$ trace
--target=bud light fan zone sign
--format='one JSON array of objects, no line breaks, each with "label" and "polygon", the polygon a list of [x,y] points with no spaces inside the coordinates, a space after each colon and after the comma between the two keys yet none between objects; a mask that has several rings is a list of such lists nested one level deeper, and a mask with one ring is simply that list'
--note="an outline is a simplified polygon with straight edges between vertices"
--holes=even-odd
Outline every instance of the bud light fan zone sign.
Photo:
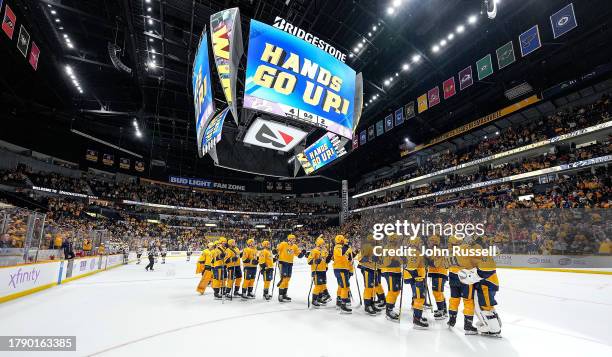
[{"label": "bud light fan zone sign", "polygon": [[192,82],[194,98],[195,115],[196,123],[196,133],[198,148],[198,153],[201,158],[205,154],[202,150],[203,146],[204,133],[207,125],[214,111],[214,105],[211,86],[210,75],[208,49],[208,36],[205,30],[201,36],[200,42],[194,62],[193,69]]},{"label": "bud light fan zone sign", "polygon": [[330,54],[311,44],[281,30],[251,19],[246,75],[244,107],[296,120],[320,127],[347,138],[352,138],[356,74],[355,71]]},{"label": "bud light fan zone sign", "polygon": [[230,108],[226,108],[211,120],[206,129],[203,140],[202,145],[202,151],[203,155],[207,154],[220,140],[224,121]]},{"label": "bud light fan zone sign", "polygon": [[346,151],[341,144],[341,140],[338,136],[328,132],[326,135],[322,137],[306,149],[304,152],[297,155],[298,160],[302,165],[307,175],[327,165],[338,158],[346,154]]}]

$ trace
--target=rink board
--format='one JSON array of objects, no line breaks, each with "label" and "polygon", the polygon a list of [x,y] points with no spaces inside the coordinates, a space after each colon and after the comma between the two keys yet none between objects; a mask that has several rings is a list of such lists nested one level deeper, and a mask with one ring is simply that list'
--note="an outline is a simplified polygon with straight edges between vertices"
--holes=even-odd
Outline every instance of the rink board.
[{"label": "rink board", "polygon": [[545,268],[570,269],[608,269],[612,268],[612,256],[579,256],[557,255],[518,255],[500,254],[494,258],[498,267],[519,268]]},{"label": "rink board", "polygon": [[46,289],[58,284],[65,283],[80,278],[118,266],[122,265],[123,261],[122,255],[118,254],[117,255],[89,257],[83,258],[76,258],[71,261],[59,261],[20,265],[0,268],[0,303],[4,302],[39,291]]}]

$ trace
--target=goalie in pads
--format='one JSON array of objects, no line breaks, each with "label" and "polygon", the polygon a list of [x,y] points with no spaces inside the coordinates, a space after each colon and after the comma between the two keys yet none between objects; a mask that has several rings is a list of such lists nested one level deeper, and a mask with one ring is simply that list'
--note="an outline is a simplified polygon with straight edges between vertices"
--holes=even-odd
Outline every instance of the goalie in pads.
[{"label": "goalie in pads", "polygon": [[479,320],[476,324],[479,333],[483,335],[499,337],[501,332],[501,321],[495,309],[496,302],[495,297],[496,293],[499,289],[499,283],[496,271],[496,264],[492,257],[486,256],[474,257],[476,267],[469,269],[462,269],[458,275],[461,282],[465,284],[473,284],[476,291],[478,306],[481,308],[475,310]]}]

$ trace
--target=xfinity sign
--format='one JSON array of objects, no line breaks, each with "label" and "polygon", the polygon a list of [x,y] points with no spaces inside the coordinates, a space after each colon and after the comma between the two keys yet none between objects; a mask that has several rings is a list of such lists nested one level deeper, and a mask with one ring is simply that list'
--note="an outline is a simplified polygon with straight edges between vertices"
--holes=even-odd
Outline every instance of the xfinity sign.
[{"label": "xfinity sign", "polygon": [[286,152],[292,149],[306,137],[307,133],[299,129],[275,122],[257,118],[249,128],[245,136],[244,141],[245,143],[270,149]]}]

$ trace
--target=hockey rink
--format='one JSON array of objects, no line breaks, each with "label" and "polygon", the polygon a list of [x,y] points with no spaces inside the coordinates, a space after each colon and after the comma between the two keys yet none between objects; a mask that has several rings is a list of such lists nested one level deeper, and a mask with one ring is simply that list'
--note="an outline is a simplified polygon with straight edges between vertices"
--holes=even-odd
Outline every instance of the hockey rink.
[{"label": "hockey rink", "polygon": [[[199,277],[194,274],[196,257],[189,264],[182,258],[170,258],[166,265],[156,264],[154,272],[144,272],[145,264],[124,266],[81,279],[18,299],[0,305],[0,335],[77,335],[77,352],[36,352],[2,353],[3,356],[43,355],[48,356],[241,356],[315,356],[320,357],[353,356],[405,356],[410,354],[452,356],[563,356],[612,355],[612,336],[608,327],[612,316],[612,275],[602,275],[498,269],[501,287],[498,297],[503,339],[463,335],[461,313],[455,329],[448,329],[444,321],[434,321],[430,312],[426,313],[432,326],[426,331],[412,329],[409,289],[405,291],[401,324],[386,321],[383,314],[374,317],[365,315],[362,308],[354,309],[353,315],[341,315],[331,306],[316,310],[307,308],[307,297],[310,284],[309,275],[303,262],[296,263],[288,294],[294,302],[281,304],[275,298],[268,302],[261,298],[263,284],[260,280],[256,300],[214,301],[210,287],[202,297],[195,290]],[[328,274],[330,293],[335,294],[336,285],[331,270]],[[353,295],[357,296],[354,277],[351,281]]]}]

